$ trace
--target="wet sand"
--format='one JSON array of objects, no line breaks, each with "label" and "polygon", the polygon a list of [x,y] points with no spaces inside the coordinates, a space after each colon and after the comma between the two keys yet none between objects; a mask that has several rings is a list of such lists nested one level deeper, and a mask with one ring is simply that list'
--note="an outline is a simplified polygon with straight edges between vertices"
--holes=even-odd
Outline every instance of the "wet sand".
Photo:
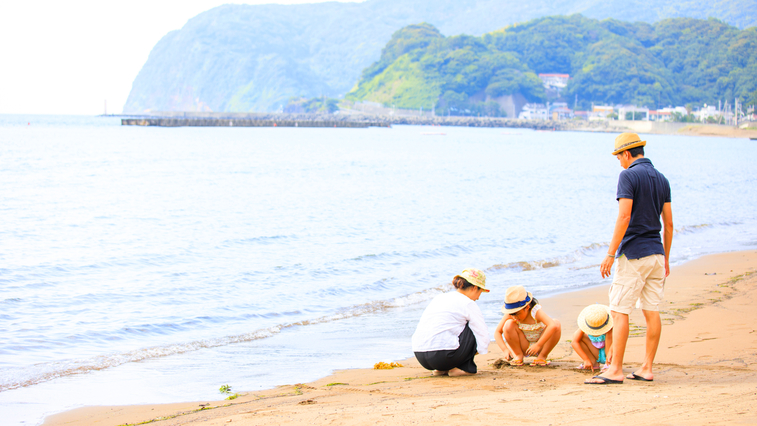
[{"label": "wet sand", "polygon": [[[591,303],[607,303],[608,285],[541,299],[543,310],[563,323],[562,341],[550,356],[552,363],[549,367],[499,367],[502,353],[493,342],[489,354],[476,356],[480,374],[468,377],[433,377],[412,358],[401,362],[404,367],[385,370],[367,369],[343,370],[308,384],[291,384],[260,392],[242,392],[238,399],[139,406],[85,407],[46,418],[45,425],[116,425],[148,423],[158,425],[261,425],[302,424],[321,425],[426,424],[438,422],[460,425],[477,425],[495,422],[538,425],[576,424],[595,425],[606,421],[616,424],[694,425],[707,424],[757,424],[757,250],[710,255],[675,267],[667,281],[662,336],[656,360],[655,381],[650,383],[627,380],[621,385],[587,385],[582,382],[592,374],[574,370],[580,361],[568,343],[577,326],[575,319],[582,308]],[[644,349],[644,322],[641,310],[631,314],[631,334],[625,358],[625,371],[630,374],[642,361]]]}]

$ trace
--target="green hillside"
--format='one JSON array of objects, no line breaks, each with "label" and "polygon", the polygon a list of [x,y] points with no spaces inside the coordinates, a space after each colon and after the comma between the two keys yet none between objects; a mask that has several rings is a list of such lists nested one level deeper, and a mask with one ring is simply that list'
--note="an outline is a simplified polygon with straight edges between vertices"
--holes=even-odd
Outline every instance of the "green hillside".
[{"label": "green hillside", "polygon": [[[135,80],[123,111],[128,114],[156,111],[278,111],[293,97],[324,97],[339,98],[350,90],[360,78],[361,72],[379,59],[381,50],[397,29],[419,22],[429,22],[446,35],[465,34],[479,36],[507,25],[550,15],[570,15],[578,13],[593,19],[615,18],[649,22],[680,16],[699,18],[715,17],[739,28],[757,26],[757,2],[750,0],[703,2],[696,0],[668,0],[663,3],[643,0],[532,0],[527,2],[518,0],[367,0],[360,2],[328,2],[308,4],[226,4],[204,12],[191,19],[180,29],[168,33],[156,44]],[[405,79],[397,88],[407,92],[415,83]],[[391,64],[381,64],[376,69],[382,71]]]},{"label": "green hillside", "polygon": [[568,73],[572,77],[562,96],[573,106],[577,95],[579,107],[588,108],[592,102],[598,104],[626,103],[656,107],[694,103],[717,104],[718,100],[732,100],[737,97],[746,102],[757,88],[757,31],[755,27],[742,30],[714,19],[702,20],[687,18],[666,19],[653,24],[640,22],[630,23],[611,19],[597,20],[578,15],[545,17],[507,27],[480,37],[464,36],[444,37],[430,24],[411,25],[395,32],[378,61],[364,71],[359,82],[346,97],[355,101],[372,101],[403,108],[436,108],[438,113],[460,113],[474,114],[486,108],[485,101],[501,96],[519,93],[531,102],[547,100],[537,73]]}]

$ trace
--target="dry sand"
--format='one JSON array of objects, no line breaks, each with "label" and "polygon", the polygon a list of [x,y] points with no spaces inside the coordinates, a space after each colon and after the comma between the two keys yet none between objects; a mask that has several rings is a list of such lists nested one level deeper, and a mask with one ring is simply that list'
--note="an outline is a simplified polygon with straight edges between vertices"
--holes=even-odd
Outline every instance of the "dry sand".
[{"label": "dry sand", "polygon": [[742,129],[730,126],[723,126],[700,124],[693,124],[679,129],[676,134],[684,135],[697,136],[722,137],[739,138],[757,138],[757,129],[753,128]]},{"label": "dry sand", "polygon": [[[426,424],[438,422],[460,425],[475,425],[492,423],[542,425],[573,424],[596,425],[605,422],[617,424],[691,425],[712,424],[757,424],[757,250],[707,256],[674,268],[667,282],[662,337],[656,361],[655,381],[650,383],[627,380],[621,385],[586,385],[582,382],[591,375],[573,369],[581,362],[571,349],[569,340],[576,328],[575,317],[584,306],[596,302],[607,303],[607,286],[565,294],[541,300],[545,311],[563,323],[562,341],[551,355],[552,363],[549,367],[495,367],[502,353],[495,344],[490,345],[490,354],[476,356],[480,374],[469,377],[433,377],[413,359],[400,361],[406,366],[389,370],[360,369],[337,371],[333,375],[311,383],[282,386],[271,390],[246,394],[232,401],[207,401],[178,404],[81,408],[47,418],[45,425],[114,425],[151,423],[157,425],[321,425]],[[625,358],[625,371],[631,373],[643,359],[644,323],[642,314],[637,310],[631,317],[631,335]]]}]

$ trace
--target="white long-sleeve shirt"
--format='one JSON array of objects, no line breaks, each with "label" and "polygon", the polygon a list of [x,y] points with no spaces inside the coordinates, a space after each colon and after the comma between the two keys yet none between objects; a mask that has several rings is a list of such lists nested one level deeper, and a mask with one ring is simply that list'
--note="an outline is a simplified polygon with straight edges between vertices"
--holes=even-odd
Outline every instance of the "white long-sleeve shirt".
[{"label": "white long-sleeve shirt", "polygon": [[490,341],[488,329],[478,305],[468,297],[455,290],[438,296],[432,300],[423,313],[416,330],[412,337],[413,352],[425,352],[443,350],[456,350],[459,346],[458,337],[462,332],[467,322],[476,339],[478,354],[487,354]]}]

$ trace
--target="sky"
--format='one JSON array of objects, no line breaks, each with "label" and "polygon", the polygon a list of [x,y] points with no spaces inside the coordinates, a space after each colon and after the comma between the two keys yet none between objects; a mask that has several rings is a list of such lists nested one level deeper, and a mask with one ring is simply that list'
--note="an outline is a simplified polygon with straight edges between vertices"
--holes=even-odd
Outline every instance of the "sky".
[{"label": "sky", "polygon": [[168,32],[180,28],[192,17],[223,4],[281,4],[316,3],[324,0],[134,0],[127,2],[76,0],[61,1],[13,0],[1,0],[0,8],[0,114],[48,114],[93,115],[121,113],[135,78],[146,61],[152,48]]}]

